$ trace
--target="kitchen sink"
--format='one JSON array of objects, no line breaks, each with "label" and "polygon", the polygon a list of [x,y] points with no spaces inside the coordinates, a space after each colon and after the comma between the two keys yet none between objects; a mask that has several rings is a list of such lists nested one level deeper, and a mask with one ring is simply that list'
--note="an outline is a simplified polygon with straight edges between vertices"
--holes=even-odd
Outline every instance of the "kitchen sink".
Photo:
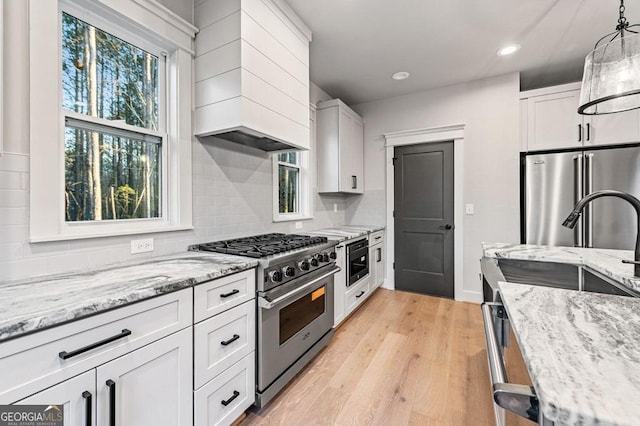
[{"label": "kitchen sink", "polygon": [[502,281],[580,291],[585,291],[626,296],[640,297],[639,294],[612,280],[586,267],[570,264],[527,260],[483,258],[481,264],[483,279],[484,301],[497,301],[497,282]]}]

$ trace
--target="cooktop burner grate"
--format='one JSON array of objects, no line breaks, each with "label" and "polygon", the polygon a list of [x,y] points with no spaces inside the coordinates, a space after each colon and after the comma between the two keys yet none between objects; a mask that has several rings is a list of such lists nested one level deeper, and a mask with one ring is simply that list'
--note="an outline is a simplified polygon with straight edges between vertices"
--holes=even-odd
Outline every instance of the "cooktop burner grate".
[{"label": "cooktop burner grate", "polygon": [[197,250],[217,252],[259,258],[296,249],[327,242],[327,238],[320,236],[311,236],[292,234],[271,233],[249,237],[200,244],[193,247]]}]

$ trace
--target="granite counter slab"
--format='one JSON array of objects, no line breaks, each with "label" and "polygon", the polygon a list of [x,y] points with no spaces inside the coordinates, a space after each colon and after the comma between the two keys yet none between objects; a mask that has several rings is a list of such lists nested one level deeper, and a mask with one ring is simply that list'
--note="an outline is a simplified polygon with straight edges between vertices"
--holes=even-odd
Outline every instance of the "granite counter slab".
[{"label": "granite counter slab", "polygon": [[634,277],[634,265],[621,263],[623,259],[633,260],[633,250],[617,250],[592,248],[561,247],[499,243],[482,243],[484,257],[552,262],[557,263],[567,263],[586,267],[598,272],[636,291],[640,291],[640,278]]},{"label": "granite counter slab", "polygon": [[99,269],[0,283],[0,341],[91,315],[113,308],[196,285],[220,277],[256,267],[257,261],[243,257],[213,253],[187,252],[148,260],[144,262],[121,264]]},{"label": "granite counter slab", "polygon": [[608,295],[500,282],[500,292],[524,360],[540,401],[541,410],[547,418],[564,425],[637,425],[640,420],[640,405],[636,403],[640,395],[640,299],[628,297]]}]

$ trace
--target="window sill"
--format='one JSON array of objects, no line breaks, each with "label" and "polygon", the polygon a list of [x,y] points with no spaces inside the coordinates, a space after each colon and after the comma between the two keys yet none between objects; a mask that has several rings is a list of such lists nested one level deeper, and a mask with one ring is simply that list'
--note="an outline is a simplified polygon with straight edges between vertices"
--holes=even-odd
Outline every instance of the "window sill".
[{"label": "window sill", "polygon": [[160,226],[152,228],[148,228],[137,230],[133,230],[129,229],[120,231],[99,232],[82,234],[64,234],[45,236],[31,236],[28,241],[31,243],[36,243],[60,241],[74,240],[120,236],[132,236],[140,234],[159,233],[190,230],[194,229],[194,227],[190,225],[178,225],[174,226]]},{"label": "window sill", "polygon": [[279,216],[274,216],[273,221],[274,222],[288,222],[293,221],[310,220],[314,219],[314,216],[310,215],[290,215],[292,216],[286,215],[277,215]]}]

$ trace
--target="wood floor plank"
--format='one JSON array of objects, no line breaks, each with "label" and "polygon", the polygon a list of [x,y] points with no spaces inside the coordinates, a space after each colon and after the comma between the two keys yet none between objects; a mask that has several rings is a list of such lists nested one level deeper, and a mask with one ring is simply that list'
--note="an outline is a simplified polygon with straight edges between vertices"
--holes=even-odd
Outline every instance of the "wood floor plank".
[{"label": "wood floor plank", "polygon": [[259,413],[249,413],[241,425],[393,425],[493,425],[493,412],[487,367],[481,311],[478,305],[409,293],[378,289],[363,306],[340,326],[328,346],[269,404]]}]

